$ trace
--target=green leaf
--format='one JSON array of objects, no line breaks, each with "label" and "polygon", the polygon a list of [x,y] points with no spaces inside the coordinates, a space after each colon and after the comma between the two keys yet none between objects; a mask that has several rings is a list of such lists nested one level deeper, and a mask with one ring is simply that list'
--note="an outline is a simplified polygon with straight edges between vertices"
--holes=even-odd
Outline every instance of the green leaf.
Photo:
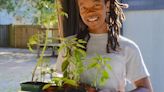
[{"label": "green leaf", "polygon": [[75,37],[70,38],[72,39],[67,39],[71,41],[76,41],[78,39]]},{"label": "green leaf", "polygon": [[78,42],[81,43],[87,43],[85,40],[79,39]]},{"label": "green leaf", "polygon": [[102,73],[102,75],[99,82],[101,86],[105,85],[107,79],[109,79],[109,75],[107,71],[104,70]]},{"label": "green leaf", "polygon": [[82,67],[81,68],[80,67],[78,71],[80,74],[84,72],[84,68]]},{"label": "green leaf", "polygon": [[52,84],[47,84],[43,86],[42,90],[48,89],[51,85]]},{"label": "green leaf", "polygon": [[86,57],[86,51],[83,50],[79,48],[77,51],[81,53],[79,54],[82,54],[83,57]]},{"label": "green leaf", "polygon": [[28,48],[31,52],[35,52],[34,51],[29,43],[27,43]]},{"label": "green leaf", "polygon": [[58,50],[58,52],[64,51],[65,45],[64,44],[60,45],[60,46]]},{"label": "green leaf", "polygon": [[78,86],[77,82],[75,80],[67,79],[65,77],[64,82],[64,84],[69,84],[73,86]]},{"label": "green leaf", "polygon": [[88,69],[90,69],[96,67],[98,63],[96,62],[94,62],[88,65]]},{"label": "green leaf", "polygon": [[107,71],[105,69],[102,73],[102,77],[106,79],[110,78],[109,77],[109,75]]},{"label": "green leaf", "polygon": [[110,64],[106,64],[107,68],[110,70],[112,70],[112,68]]},{"label": "green leaf", "polygon": [[111,61],[111,58],[104,57],[103,60],[106,61]]},{"label": "green leaf", "polygon": [[76,62],[80,62],[81,60],[81,58],[79,54],[75,52],[74,54]]},{"label": "green leaf", "polygon": [[68,72],[66,71],[63,72],[63,77],[67,78],[68,76]]},{"label": "green leaf", "polygon": [[69,64],[69,62],[68,61],[64,61],[62,64],[62,71],[65,71],[67,68]]},{"label": "green leaf", "polygon": [[67,18],[68,18],[68,14],[64,12],[59,13],[61,14],[59,15],[64,16]]},{"label": "green leaf", "polygon": [[63,79],[60,77],[54,77],[53,76],[52,81],[61,81]]},{"label": "green leaf", "polygon": [[62,86],[63,78],[61,77],[53,77],[52,80],[52,82],[56,84],[56,86]]},{"label": "green leaf", "polygon": [[100,83],[101,86],[104,86],[106,82],[106,79],[102,77],[99,83]]},{"label": "green leaf", "polygon": [[32,39],[31,39],[29,43],[32,44],[37,44],[37,41],[36,41]]},{"label": "green leaf", "polygon": [[80,44],[76,44],[76,46],[81,48],[85,48],[86,47]]}]

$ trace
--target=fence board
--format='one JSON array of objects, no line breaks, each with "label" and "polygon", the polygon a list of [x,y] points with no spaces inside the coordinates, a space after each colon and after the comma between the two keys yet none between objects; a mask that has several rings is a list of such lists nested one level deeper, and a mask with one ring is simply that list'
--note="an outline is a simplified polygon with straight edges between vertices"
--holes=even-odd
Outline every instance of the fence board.
[{"label": "fence board", "polygon": [[[12,41],[10,42],[12,47],[19,48],[27,48],[27,45],[29,37],[30,37],[39,31],[39,26],[27,25],[14,25],[12,30],[10,31],[12,31],[11,34],[12,32],[11,37],[14,38],[10,40]],[[30,33],[31,32],[33,33]]]},{"label": "fence board", "polygon": [[0,47],[8,47],[9,45],[9,33],[10,25],[0,25]]}]

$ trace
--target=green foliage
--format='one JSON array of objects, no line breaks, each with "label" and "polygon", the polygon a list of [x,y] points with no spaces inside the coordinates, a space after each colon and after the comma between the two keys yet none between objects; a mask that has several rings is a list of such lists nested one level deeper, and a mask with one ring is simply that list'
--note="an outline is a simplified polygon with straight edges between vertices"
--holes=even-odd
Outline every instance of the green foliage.
[{"label": "green foliage", "polygon": [[62,86],[63,84],[63,78],[61,77],[53,77],[51,81],[51,83],[56,84],[58,86]]},{"label": "green foliage", "polygon": [[23,11],[23,15],[20,17],[24,17],[31,13],[32,13],[33,10],[35,10],[35,13],[33,17],[34,17],[34,24],[43,25],[41,26],[48,27],[53,26],[53,27],[57,25],[58,21],[58,17],[59,15],[68,17],[68,15],[62,11],[60,11],[62,8],[59,0],[1,0],[0,3],[0,11],[4,9],[5,9],[9,12],[7,13],[14,12],[15,15],[20,8],[25,6],[22,5],[27,5],[27,8],[29,8],[25,11]]},{"label": "green foliage", "polygon": [[17,11],[15,10],[19,8],[24,1],[25,0],[1,0],[0,3],[0,11],[5,9],[5,11],[6,9],[8,13],[13,12]]},{"label": "green foliage", "polygon": [[32,35],[29,39],[27,45],[30,51],[33,52],[34,52],[32,48],[32,46],[38,44],[39,43],[39,39],[38,39],[40,35],[41,37],[41,34],[34,34],[36,35]]},{"label": "green foliage", "polygon": [[[80,81],[80,74],[81,74],[86,71],[91,69],[95,69],[97,70],[96,75],[97,76],[93,76],[94,80],[92,85],[91,83],[91,85],[96,87],[97,86],[97,82],[101,84],[99,85],[104,85],[106,80],[110,78],[108,71],[108,70],[112,70],[112,68],[108,62],[112,59],[110,58],[100,56],[102,55],[97,54],[96,56],[89,59],[86,58],[86,51],[83,50],[83,48],[85,48],[82,44],[86,43],[86,42],[80,39],[79,41],[77,38],[67,38],[69,39],[62,38],[62,45],[60,45],[59,52],[65,52],[64,59],[62,65],[63,78],[70,79],[66,83],[73,85],[78,84]],[[85,61],[86,63],[87,61],[88,65],[84,66]],[[63,79],[61,81],[63,81],[65,83]],[[59,82],[61,83],[63,82]]]},{"label": "green foliage", "polygon": [[[36,66],[35,67],[32,73],[32,81],[34,81],[34,78],[36,71],[37,68],[40,67],[42,68],[44,63],[45,63],[46,60],[44,58],[44,53],[45,53],[48,40],[47,41],[48,37],[48,31],[46,31],[45,41],[44,46],[43,48],[40,56],[37,60]],[[33,46],[35,43],[38,43],[38,38],[37,40],[36,36],[39,37],[36,35],[32,37],[31,36],[31,40],[30,38],[28,45],[29,46],[29,50],[31,50],[32,52],[31,45]],[[41,75],[42,77],[42,72]]]},{"label": "green foliage", "polygon": [[62,7],[61,6],[59,0],[30,0],[30,4],[31,3],[33,8],[37,9],[37,13],[36,13],[37,15],[35,17],[35,22],[37,22],[37,24],[42,25],[46,27],[53,26],[57,25],[58,21],[58,17],[59,15],[64,16],[68,16],[67,14],[61,11],[60,11]]},{"label": "green foliage", "polygon": [[7,9],[8,12],[14,11],[15,7],[13,0],[1,0],[0,3],[0,11],[4,9]]},{"label": "green foliage", "polygon": [[[37,24],[42,26],[46,28],[49,28],[53,26],[54,28],[54,24],[55,26],[57,22],[58,24],[58,16],[61,15],[67,15],[63,12],[58,10],[60,10],[62,8],[59,2],[59,0],[30,0],[28,1],[32,4],[33,8],[36,8],[38,13],[37,14],[39,13],[41,15],[36,16],[37,22]],[[41,43],[40,39],[38,38],[42,38],[44,41],[44,46],[42,50],[41,54],[37,61],[37,63],[33,71],[32,76],[32,81],[34,81],[35,74],[37,67],[41,67],[42,69],[44,62],[45,64],[44,58],[44,56],[43,58],[47,45],[48,42],[54,38],[50,39],[48,39],[48,31],[50,30],[46,30],[46,37],[44,33],[36,34],[32,36],[29,40],[28,46],[30,51],[33,51],[32,46]],[[41,71],[41,76],[44,76],[45,74],[46,73]]]},{"label": "green foliage", "polygon": [[[62,40],[63,44],[60,47],[59,51],[65,50],[66,54],[64,57],[64,60],[62,66],[62,70],[64,75],[62,75],[66,78],[74,80],[78,82],[79,82],[80,76],[80,75],[83,71],[84,70],[83,61],[85,59],[86,55],[85,51],[81,48],[84,48],[83,44],[82,46],[81,43],[85,43],[84,41],[80,40],[76,39],[78,38],[73,38],[71,39],[62,39],[63,41]],[[73,65],[74,69],[70,69],[69,65]]]},{"label": "green foliage", "polygon": [[96,86],[95,87],[97,86],[97,81],[100,85],[104,85],[106,81],[106,80],[110,78],[108,71],[108,70],[112,70],[112,68],[108,62],[112,59],[107,57],[102,57],[101,55],[97,54],[96,56],[91,58],[92,59],[87,60],[89,64],[88,63],[87,70],[92,69],[96,69],[97,71],[96,72],[96,76],[92,78],[94,78],[94,80],[92,86]]},{"label": "green foliage", "polygon": [[64,85],[69,85],[67,84],[77,87],[78,86],[77,81],[66,78],[62,77],[53,77],[51,81],[51,83],[46,84],[43,88],[43,90],[46,89],[55,84],[56,85],[60,87],[62,87]]},{"label": "green foliage", "polygon": [[63,85],[68,84],[72,85],[73,86],[78,86],[78,84],[76,80],[66,78],[62,78],[63,84]]},{"label": "green foliage", "polygon": [[[64,77],[52,77],[50,84],[56,84],[57,86],[61,86],[65,84],[69,84],[74,86],[78,86],[78,85],[80,81],[80,75],[84,72],[91,69],[95,69],[97,70],[96,75],[97,76],[93,76],[94,80],[92,85],[91,83],[91,85],[96,87],[98,82],[100,85],[104,85],[106,80],[110,78],[108,71],[108,70],[112,70],[112,68],[108,62],[112,59],[110,58],[100,56],[102,55],[97,54],[96,56],[89,59],[86,58],[87,54],[85,53],[87,52],[82,49],[85,48],[82,44],[85,44],[86,42],[80,39],[80,40],[76,38],[72,37],[74,38],[60,38],[62,44],[60,45],[59,52],[65,52],[64,59],[61,68],[62,68],[63,76]],[[45,42],[45,45],[42,51],[41,57],[38,60],[35,68],[33,72],[33,76],[34,78],[35,72],[37,67],[43,67],[43,63],[47,62],[44,60],[43,55],[45,51],[47,42]],[[33,44],[37,43],[38,40],[34,37],[32,37],[31,44]],[[40,74],[44,77],[45,74],[47,73],[51,74],[56,71],[52,71],[48,72],[43,72]],[[46,88],[51,85],[47,84],[44,88]],[[88,65],[84,66],[85,61],[86,63],[87,61]],[[47,67],[49,67],[48,64]],[[34,80],[33,78],[31,79]],[[47,39],[46,41],[48,41]]]},{"label": "green foliage", "polygon": [[42,90],[44,90],[50,87],[52,84],[47,84],[43,86]]},{"label": "green foliage", "polygon": [[[49,85],[48,83],[44,88],[45,89],[50,86],[50,84],[56,84],[57,86],[61,86],[65,84],[69,84],[77,87],[80,81],[80,75],[84,72],[91,69],[97,69],[96,76],[93,77],[94,79],[92,86],[97,86],[97,82],[98,82],[102,85],[105,84],[105,81],[110,78],[109,73],[108,75],[108,70],[112,70],[112,67],[111,67],[108,62],[112,59],[106,57],[102,57],[102,56],[97,54],[96,56],[90,59],[86,59],[87,54],[85,53],[87,52],[82,49],[86,48],[81,44],[85,44],[86,42],[80,39],[74,37],[72,38],[57,38],[63,43],[60,45],[59,52],[65,52],[64,59],[64,60],[61,67],[62,68],[63,76],[64,77],[52,77],[52,79]],[[49,28],[51,25],[58,22],[58,15],[63,15],[67,16],[66,14],[60,11],[61,7],[57,1],[53,2],[53,0],[31,0],[31,2],[34,2],[34,7],[35,7],[41,12],[41,16],[37,16],[38,22],[39,24]],[[37,67],[43,67],[43,65],[45,62],[43,56],[46,49],[46,46],[49,40],[48,40],[47,36],[48,34],[46,30],[46,35],[45,40],[44,47],[40,56],[37,61],[37,63],[32,74],[32,81],[34,81],[34,78]],[[30,50],[32,51],[32,49],[30,45],[33,45],[39,42],[39,41],[36,37],[36,36],[40,36],[42,35],[37,35],[28,40],[30,41],[28,45]],[[45,73],[47,73],[48,72],[42,72],[41,75],[42,76],[44,77]],[[85,61],[86,62],[90,63],[86,66],[84,66]],[[56,71],[52,71],[48,73],[50,74],[51,74]]]}]

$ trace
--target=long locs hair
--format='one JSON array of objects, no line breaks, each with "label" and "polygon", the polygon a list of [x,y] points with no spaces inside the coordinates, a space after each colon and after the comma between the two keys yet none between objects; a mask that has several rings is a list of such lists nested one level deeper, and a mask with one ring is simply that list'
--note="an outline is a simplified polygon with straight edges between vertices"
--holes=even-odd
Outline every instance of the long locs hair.
[{"label": "long locs hair", "polygon": [[[108,38],[106,48],[106,52],[109,53],[112,51],[117,51],[117,48],[120,46],[118,41],[118,37],[120,34],[120,28],[121,30],[123,20],[125,20],[125,16],[122,9],[125,8],[129,7],[128,6],[127,4],[123,4],[119,2],[116,0],[110,0],[110,9],[109,12],[106,13],[107,16],[105,22],[106,20],[106,22],[108,26]],[[87,43],[82,45],[86,46],[85,47],[84,51],[85,50],[86,51],[87,50],[87,46],[88,40],[89,42],[90,37],[87,25],[85,25],[80,16],[80,14],[78,14],[77,21],[78,19],[79,26],[79,30],[77,31],[77,35],[75,36],[79,39],[82,39],[86,41]],[[77,9],[78,7],[77,0],[74,1],[76,1]],[[105,0],[105,2],[106,4],[109,0]]]}]

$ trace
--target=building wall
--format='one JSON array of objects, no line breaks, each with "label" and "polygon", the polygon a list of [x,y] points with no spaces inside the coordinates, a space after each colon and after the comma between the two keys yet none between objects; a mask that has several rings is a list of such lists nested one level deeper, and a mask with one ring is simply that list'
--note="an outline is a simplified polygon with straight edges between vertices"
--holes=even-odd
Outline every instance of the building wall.
[{"label": "building wall", "polygon": [[139,11],[126,11],[125,14],[127,19],[126,20],[124,23],[123,28],[123,35],[131,39],[136,42],[139,46],[143,55],[146,65],[150,73],[153,86],[154,90],[154,92],[161,92],[164,90],[163,85],[164,87],[163,81],[164,83],[164,74],[163,70],[164,62],[163,56],[164,57],[164,18],[164,10],[143,10]]}]

